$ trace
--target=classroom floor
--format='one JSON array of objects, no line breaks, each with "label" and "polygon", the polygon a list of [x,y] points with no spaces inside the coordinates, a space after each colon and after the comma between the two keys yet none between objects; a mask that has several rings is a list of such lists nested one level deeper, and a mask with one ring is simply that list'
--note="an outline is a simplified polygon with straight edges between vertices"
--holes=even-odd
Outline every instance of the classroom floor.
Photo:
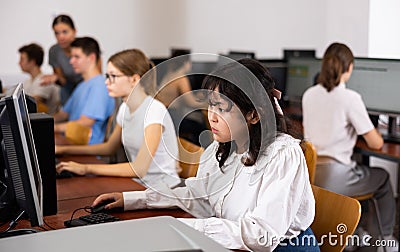
[{"label": "classroom floor", "polygon": [[[396,213],[396,220],[394,230],[394,236],[398,239],[396,240],[400,240],[400,217],[400,213],[398,210]],[[375,225],[374,220],[368,220],[369,224],[368,227],[371,227],[372,225],[372,228],[368,228],[369,231],[372,236],[376,237],[376,235],[378,232],[376,224]],[[356,250],[358,252],[374,252],[376,251],[376,247],[363,247]],[[397,209],[400,209],[400,197],[397,197],[396,201],[397,207]]]}]

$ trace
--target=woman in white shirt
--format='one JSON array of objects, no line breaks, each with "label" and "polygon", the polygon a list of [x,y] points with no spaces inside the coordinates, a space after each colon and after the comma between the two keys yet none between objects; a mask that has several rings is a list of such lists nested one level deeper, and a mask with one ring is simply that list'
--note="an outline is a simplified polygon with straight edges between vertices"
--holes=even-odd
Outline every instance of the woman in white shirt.
[{"label": "woman in white shirt", "polygon": [[91,174],[107,176],[135,177],[140,178],[145,185],[149,185],[159,180],[166,180],[170,184],[175,184],[180,182],[176,169],[176,162],[178,153],[177,140],[173,123],[165,106],[160,102],[149,96],[154,93],[155,83],[155,72],[153,63],[138,49],[131,49],[122,51],[111,56],[107,64],[106,83],[109,95],[113,97],[122,97],[123,102],[120,106],[117,116],[117,123],[110,137],[106,142],[94,145],[76,146],[69,145],[61,146],[56,146],[56,154],[111,155],[123,143],[129,162],[113,164],[79,164],[75,162],[61,162],[57,167],[57,171],[67,170],[80,175]]},{"label": "woman in white shirt", "polygon": [[360,95],[354,91],[346,88],[345,84],[350,78],[353,68],[354,57],[351,51],[346,45],[339,43],[333,43],[327,48],[322,61],[322,67],[318,79],[318,84],[310,88],[304,93],[302,103],[305,139],[309,140],[315,145],[318,155],[315,184],[341,194],[352,196],[374,193],[379,205],[384,235],[388,236],[392,235],[395,222],[395,203],[388,173],[384,170],[379,168],[373,168],[358,164],[351,158],[357,139],[357,135],[362,135],[369,147],[373,149],[381,149],[384,140],[374,127],[369,117],[365,106]]},{"label": "woman in white shirt", "polygon": [[[301,251],[320,251],[309,226],[314,220],[314,199],[309,180],[307,166],[298,140],[287,134],[282,114],[275,97],[281,93],[274,88],[274,83],[268,71],[255,60],[245,59],[232,63],[222,67],[211,75],[207,76],[203,83],[204,87],[209,90],[209,110],[208,117],[215,141],[203,152],[197,176],[186,180],[184,187],[171,188],[163,183],[145,191],[103,194],[92,203],[96,205],[104,200],[115,200],[104,207],[107,209],[123,206],[125,210],[148,208],[180,207],[197,218],[179,219],[230,249],[241,249],[259,251],[282,251],[304,249]],[[301,238],[306,235],[311,236],[311,242]],[[286,246],[279,244],[281,238]],[[290,236],[294,239],[289,243]]]}]

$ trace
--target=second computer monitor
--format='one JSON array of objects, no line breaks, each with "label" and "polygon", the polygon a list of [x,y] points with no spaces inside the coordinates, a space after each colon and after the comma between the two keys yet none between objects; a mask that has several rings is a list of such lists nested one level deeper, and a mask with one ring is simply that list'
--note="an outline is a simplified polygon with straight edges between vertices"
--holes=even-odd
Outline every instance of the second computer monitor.
[{"label": "second computer monitor", "polygon": [[313,49],[308,49],[310,50],[304,49],[284,49],[283,51],[285,60],[289,60],[291,58],[315,58],[316,56],[316,51]]},{"label": "second computer monitor", "polygon": [[[26,101],[22,84],[18,84],[12,92],[0,101],[0,106],[2,109],[0,113],[0,121],[2,134],[1,147],[1,151],[4,157],[4,163],[5,167],[1,167],[0,170],[5,173],[4,180],[8,187],[7,192],[9,195],[7,204],[11,206],[17,204],[20,213],[25,213],[28,215],[32,226],[39,226],[43,225],[43,215],[42,204],[43,200],[42,189],[42,182],[30,123]],[[16,217],[19,213],[15,213]]]},{"label": "second computer monitor", "polygon": [[259,60],[262,65],[268,69],[275,82],[275,88],[282,92],[283,96],[285,95],[286,84],[287,68],[287,63],[283,60],[273,59],[269,59],[271,60]]},{"label": "second computer monitor", "polygon": [[389,114],[400,115],[400,101],[399,97],[400,91],[400,60],[364,58],[356,58],[354,64],[353,72],[346,86],[350,89],[357,91],[361,96],[367,108],[370,112],[386,113]]},{"label": "second computer monitor", "polygon": [[314,58],[289,58],[287,68],[286,89],[284,99],[290,102],[301,102],[302,96],[305,91],[310,87],[315,84],[315,78],[320,71],[321,67],[321,60]]}]

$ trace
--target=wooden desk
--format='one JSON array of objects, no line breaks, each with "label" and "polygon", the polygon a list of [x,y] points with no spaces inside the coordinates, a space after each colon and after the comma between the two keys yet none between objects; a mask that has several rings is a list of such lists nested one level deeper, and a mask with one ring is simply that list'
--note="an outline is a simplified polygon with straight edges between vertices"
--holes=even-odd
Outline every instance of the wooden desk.
[{"label": "wooden desk", "polygon": [[[144,190],[146,188],[129,178],[109,177],[85,177],[76,177],[57,180],[58,200],[58,211],[57,215],[45,217],[45,222],[56,229],[64,228],[63,222],[71,217],[73,211],[78,208],[86,206],[90,206],[93,201],[99,194],[111,192],[116,192],[140,190]],[[177,217],[191,217],[191,215],[179,209],[175,209],[161,210],[143,210],[111,213],[121,219],[132,219],[163,215],[167,215]],[[88,213],[83,210],[79,210],[74,216],[74,218],[88,214]]]},{"label": "wooden desk", "polygon": [[368,156],[374,156],[400,163],[400,144],[395,143],[385,142],[381,150],[374,150],[368,147],[365,141],[361,138],[359,138],[356,144],[355,148],[355,152]]},{"label": "wooden desk", "polygon": [[[359,138],[354,149],[354,153],[358,153],[363,156],[362,157],[362,163],[369,166],[370,161],[370,157],[372,156],[384,159],[398,163],[399,169],[400,167],[400,144],[388,142],[385,142],[381,150],[375,150],[368,147],[367,144],[363,138]],[[398,173],[397,178],[397,195],[400,195],[400,173]],[[400,209],[397,210],[400,211]]]},{"label": "wooden desk", "polygon": [[[93,201],[99,194],[111,192],[117,192],[139,190],[143,190],[146,188],[129,178],[108,177],[84,176],[82,177],[78,177],[59,179],[57,181],[58,213],[55,215],[44,217],[45,223],[44,227],[49,230],[53,228],[58,229],[64,228],[64,221],[70,219],[73,211],[76,209],[91,205]],[[191,215],[179,209],[156,209],[146,210],[141,210],[122,212],[116,212],[111,214],[124,220],[149,217],[165,215],[176,217],[189,218]],[[15,229],[22,228],[31,228],[29,220],[20,220]],[[79,210],[74,214],[74,218],[89,214],[83,210]],[[0,228],[0,230],[4,230],[7,226]],[[36,228],[34,229],[43,230],[40,228]]]},{"label": "wooden desk", "polygon": [[[56,183],[57,189],[57,201],[58,211],[56,215],[48,216],[44,217],[45,223],[44,228],[51,230],[52,228],[56,229],[60,229],[64,228],[64,221],[70,219],[73,212],[76,209],[91,205],[94,199],[99,195],[104,193],[143,190],[146,188],[130,178],[110,177],[106,177],[89,175],[87,176],[80,176],[69,178],[57,179]],[[111,214],[123,220],[149,217],[165,215],[176,217],[180,217],[187,218],[193,216],[179,209],[159,209],[149,210],[140,210],[124,212],[116,212]],[[58,156],[59,161],[72,161],[84,163],[103,163],[105,162],[95,156],[81,155],[65,156]],[[27,228],[31,228],[29,220],[20,220],[14,229]],[[56,144],[69,144],[61,134],[55,134],[55,140]],[[74,218],[89,214],[83,210],[79,210],[74,214]],[[1,232],[6,229],[9,225],[5,225],[0,228]],[[35,227],[35,229],[42,230],[41,228]]]}]

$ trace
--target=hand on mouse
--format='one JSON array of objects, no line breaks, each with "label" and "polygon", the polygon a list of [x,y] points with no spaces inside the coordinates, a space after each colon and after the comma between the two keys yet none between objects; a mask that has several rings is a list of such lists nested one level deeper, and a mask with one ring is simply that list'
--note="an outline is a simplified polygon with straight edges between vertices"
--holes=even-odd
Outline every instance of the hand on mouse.
[{"label": "hand on mouse", "polygon": [[87,172],[87,165],[74,162],[70,161],[71,162],[60,162],[56,167],[57,172],[59,173],[63,170],[67,170],[79,175],[85,175]]},{"label": "hand on mouse", "polygon": [[123,208],[124,206],[123,194],[121,193],[106,193],[108,194],[103,194],[97,197],[92,204],[92,207],[94,207],[102,202],[107,201],[114,201],[104,206],[104,209],[108,210],[114,208]]}]

